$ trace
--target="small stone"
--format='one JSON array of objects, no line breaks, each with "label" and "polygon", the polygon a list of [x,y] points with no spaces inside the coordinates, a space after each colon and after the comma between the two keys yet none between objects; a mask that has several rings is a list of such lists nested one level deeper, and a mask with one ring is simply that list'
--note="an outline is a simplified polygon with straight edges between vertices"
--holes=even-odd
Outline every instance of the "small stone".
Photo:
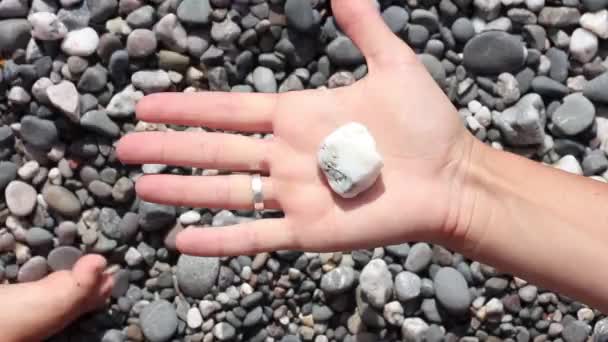
[{"label": "small stone", "polygon": [[26,90],[19,86],[15,86],[10,89],[10,90],[7,97],[10,103],[20,106],[28,104],[31,100],[31,96],[28,94]]},{"label": "small stone", "polygon": [[47,95],[51,104],[52,104],[59,109],[72,121],[78,123],[80,116],[80,108],[79,95],[75,85],[72,82],[64,80],[58,84],[51,86],[47,88]]},{"label": "small stone", "polygon": [[24,19],[7,19],[5,20],[0,20],[0,51],[9,54],[20,48],[24,49],[30,40],[31,34],[31,27],[28,21]]},{"label": "small stone", "polygon": [[115,118],[127,118],[132,116],[135,112],[135,108],[137,103],[144,95],[141,91],[137,91],[132,85],[128,85],[123,91],[118,93],[111,99],[109,104],[107,105],[106,110],[109,116]]},{"label": "small stone", "polygon": [[435,276],[433,282],[437,299],[442,306],[451,314],[457,315],[466,313],[471,303],[471,298],[466,280],[456,269],[449,267],[444,267],[439,270]]},{"label": "small stone", "polygon": [[61,246],[54,249],[49,253],[47,258],[47,262],[49,266],[52,271],[70,270],[77,260],[82,256],[82,252],[78,249],[74,247],[70,246]]},{"label": "small stone", "polygon": [[253,72],[253,82],[254,86],[258,92],[269,93],[275,93],[277,90],[277,83],[274,74],[271,69],[261,66],[256,68]]},{"label": "small stone", "polygon": [[570,41],[569,49],[572,56],[576,59],[582,63],[586,63],[590,61],[597,54],[599,42],[597,37],[591,32],[583,28],[579,28],[573,31]]},{"label": "small stone", "polygon": [[322,276],[321,281],[320,287],[326,294],[331,295],[336,295],[348,292],[353,288],[356,278],[356,274],[353,268],[344,266],[340,266],[327,273]]},{"label": "small stone", "polygon": [[562,336],[565,342],[583,342],[587,340],[590,330],[589,326],[585,323],[577,320],[573,320],[569,323],[564,325],[564,328],[562,332]]},{"label": "small stone", "polygon": [[217,42],[221,45],[228,45],[233,43],[241,34],[241,29],[238,24],[237,24],[228,18],[221,22],[214,22],[211,29],[211,36],[213,40]]},{"label": "small stone", "polygon": [[385,262],[381,259],[374,259],[365,266],[362,271],[359,280],[362,294],[364,299],[371,305],[379,309],[383,308],[383,307],[391,297],[393,290],[393,283],[392,276]]},{"label": "small stone", "polygon": [[592,102],[579,93],[577,93],[565,97],[562,105],[556,109],[551,118],[557,133],[568,136],[574,136],[580,134],[591,126],[595,119],[595,108]]},{"label": "small stone", "polygon": [[48,273],[48,269],[47,262],[45,258],[41,256],[34,256],[21,266],[19,270],[17,275],[17,279],[20,283],[37,281],[45,277]]},{"label": "small stone", "polygon": [[54,41],[63,39],[68,33],[67,27],[60,21],[54,13],[44,12],[37,12],[30,15],[28,19],[32,27],[32,36],[37,39],[44,41]]},{"label": "small stone", "polygon": [[583,171],[581,166],[577,159],[574,156],[570,155],[565,155],[554,164],[553,166],[558,169],[577,175],[583,175]]},{"label": "small stone", "polygon": [[398,299],[402,302],[407,302],[411,300],[419,297],[421,293],[421,279],[417,274],[410,272],[405,271],[398,274],[395,278],[395,293]]},{"label": "small stone", "polygon": [[178,285],[185,295],[196,298],[202,298],[211,291],[212,288],[216,283],[220,267],[218,258],[210,258],[181,255],[178,261],[176,273]]},{"label": "small stone", "polygon": [[333,191],[344,198],[352,198],[370,188],[376,181],[383,166],[382,158],[377,151],[375,140],[364,125],[352,122],[338,128],[325,138],[318,152],[318,163],[328,180]]},{"label": "small stone", "polygon": [[42,195],[49,208],[56,211],[60,214],[67,217],[76,217],[80,214],[81,208],[81,204],[77,197],[69,190],[60,186],[52,185],[44,188]]},{"label": "small stone", "polygon": [[197,329],[202,325],[203,321],[200,310],[198,308],[194,307],[188,310],[187,317],[187,322],[188,326],[192,329]]},{"label": "small stone", "polygon": [[199,25],[208,24],[210,21],[210,17],[212,10],[209,0],[183,0],[177,9],[177,17],[183,22],[188,24]]},{"label": "small stone", "polygon": [[85,128],[90,130],[98,134],[106,136],[110,138],[115,138],[119,136],[120,132],[119,126],[110,119],[105,111],[101,110],[94,110],[86,113],[81,117],[80,121],[80,125]]},{"label": "small stone", "polygon": [[345,36],[339,36],[330,43],[327,47],[327,54],[331,61],[338,66],[347,66],[358,65],[364,62],[364,58],[361,52],[349,38]]},{"label": "small stone", "polygon": [[476,73],[483,74],[499,74],[503,72],[511,72],[520,69],[524,64],[526,56],[526,52],[524,44],[519,39],[512,35],[505,32],[497,31],[488,31],[477,35],[468,41],[463,50],[463,62],[466,68]]},{"label": "small stone", "polygon": [[28,9],[28,1],[20,0],[2,0],[0,3],[0,18],[21,17],[27,15]]},{"label": "small stone", "polygon": [[405,318],[401,327],[403,339],[406,342],[419,342],[425,340],[425,335],[429,327],[425,321],[417,317],[412,318]]},{"label": "small stone", "polygon": [[577,8],[565,7],[544,7],[540,12],[538,17],[538,21],[542,26],[560,28],[564,28],[578,24],[580,17],[580,13]]},{"label": "small stone", "polygon": [[152,55],[156,51],[157,47],[157,42],[156,35],[151,30],[145,29],[135,29],[130,33],[128,37],[126,46],[129,57],[141,58],[146,57]]},{"label": "small stone", "polygon": [[163,70],[155,70],[153,71],[139,71],[133,74],[131,78],[132,84],[137,88],[142,90],[146,94],[158,92],[162,92],[168,89],[171,85],[171,81],[167,72]]},{"label": "small stone", "polygon": [[36,205],[36,198],[37,194],[35,189],[30,185],[24,182],[18,181],[13,181],[5,188],[5,197],[6,203],[11,213],[17,216],[27,216],[32,213]]},{"label": "small stone", "polygon": [[176,212],[174,207],[151,203],[142,201],[139,205],[139,209],[138,213],[139,217],[139,224],[144,231],[157,231],[167,227],[175,223]]},{"label": "small stone", "polygon": [[539,144],[543,144],[545,135],[544,131],[546,118],[544,104],[541,97],[537,94],[532,94],[526,95],[520,99],[516,105],[505,110],[501,113],[494,115],[493,120],[494,124],[501,130],[506,141],[510,144],[516,146],[523,146]]},{"label": "small stone", "polygon": [[100,65],[97,65],[86,69],[82,75],[78,84],[78,89],[84,92],[94,93],[98,92],[102,90],[106,87],[108,80],[108,74],[107,70]]},{"label": "small stone", "polygon": [[128,15],[126,19],[127,24],[132,28],[136,29],[141,28],[150,28],[154,23],[156,19],[156,13],[155,8],[149,5],[145,5],[135,10]]},{"label": "small stone", "polygon": [[420,272],[427,268],[431,262],[432,258],[432,250],[428,244],[424,243],[418,243],[412,246],[408,254],[406,261],[404,265],[407,270],[416,273]]},{"label": "small stone", "polygon": [[409,15],[407,11],[403,7],[399,6],[391,6],[387,8],[382,12],[382,17],[384,21],[391,30],[391,31],[395,33],[399,33],[403,31],[407,24],[409,19]]},{"label": "small stone", "polygon": [[168,342],[177,330],[178,324],[178,318],[174,306],[169,302],[165,300],[157,300],[144,307],[139,316],[140,318],[141,329],[145,337],[151,342]]},{"label": "small stone", "polygon": [[475,31],[472,22],[468,18],[462,17],[455,20],[452,24],[451,29],[455,39],[461,43],[465,43],[469,40],[475,36]]},{"label": "small stone", "polygon": [[608,10],[604,9],[594,13],[588,12],[582,15],[579,22],[582,27],[592,32],[599,37],[603,39],[608,39]]},{"label": "small stone", "polygon": [[69,32],[68,33],[62,43],[61,47],[64,52],[69,55],[86,57],[92,55],[96,51],[99,44],[99,37],[96,31],[90,27],[87,27]]},{"label": "small stone", "polygon": [[4,191],[7,185],[11,182],[16,179],[17,175],[17,169],[18,171],[17,165],[11,162],[2,161],[0,164],[0,191]]},{"label": "small stone", "polygon": [[603,150],[597,149],[599,150],[594,150],[588,153],[583,160],[582,164],[583,172],[585,176],[589,176],[603,173],[608,167],[608,159],[605,154]]},{"label": "small stone", "polygon": [[[162,42],[166,47],[175,52],[182,53],[187,50],[187,44],[188,40],[186,31],[179,21],[176,15],[172,13],[166,15],[158,21],[154,27],[154,31],[158,40]],[[196,0],[191,0],[190,2],[203,2]]]},{"label": "small stone", "polygon": [[288,26],[298,31],[303,32],[308,32],[312,30],[314,26],[315,22],[313,10],[310,0],[286,0],[285,3],[284,10],[287,21]]},{"label": "small stone", "polygon": [[228,323],[224,322],[223,322],[216,324],[213,329],[213,336],[215,336],[218,340],[223,341],[231,340],[236,334],[236,331],[233,326]]}]

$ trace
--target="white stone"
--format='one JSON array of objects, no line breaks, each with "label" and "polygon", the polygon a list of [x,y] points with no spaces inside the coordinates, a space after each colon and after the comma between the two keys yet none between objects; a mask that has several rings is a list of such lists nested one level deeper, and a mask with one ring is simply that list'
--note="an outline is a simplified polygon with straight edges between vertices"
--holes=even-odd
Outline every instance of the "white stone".
[{"label": "white stone", "polygon": [[603,39],[608,39],[608,12],[607,8],[597,12],[588,12],[582,15],[579,21],[580,25],[584,28],[594,33],[598,36]]},{"label": "white stone", "polygon": [[61,47],[64,52],[69,55],[86,57],[92,55],[96,50],[99,44],[99,37],[96,31],[90,27],[86,27],[78,30],[70,31],[66,36],[62,43]]},{"label": "white stone", "polygon": [[57,17],[54,13],[44,12],[37,12],[30,15],[28,19],[32,27],[32,36],[37,39],[44,41],[53,41],[63,39],[67,35],[68,31],[67,27]]},{"label": "white stone", "polygon": [[484,106],[477,100],[473,100],[468,103],[467,107],[471,113],[475,114],[476,113]]},{"label": "white stone", "polygon": [[586,63],[590,61],[597,54],[599,42],[597,36],[591,32],[587,30],[582,28],[577,28],[573,33],[570,40],[569,49],[573,57],[582,63]]},{"label": "white stone", "polygon": [[179,220],[181,224],[186,226],[195,224],[199,222],[201,218],[201,215],[197,211],[191,210],[180,215]]},{"label": "white stone", "polygon": [[383,160],[376,148],[376,142],[366,127],[359,123],[351,122],[337,129],[325,138],[318,152],[318,162],[326,177],[333,191],[345,198],[353,198],[373,185],[380,174],[383,164]]},{"label": "white stone", "polygon": [[424,335],[429,328],[428,324],[420,318],[416,317],[412,318],[406,318],[403,323],[402,328],[402,337],[405,342],[416,342],[424,340]]},{"label": "white stone", "polygon": [[79,97],[78,91],[73,83],[69,81],[63,81],[58,84],[47,88],[47,95],[50,101],[54,106],[62,111],[72,122],[78,123],[80,118]]},{"label": "white stone", "polygon": [[192,308],[187,311],[187,322],[188,326],[192,329],[196,329],[200,327],[203,323],[203,319],[201,313],[199,309],[195,307]]},{"label": "white stone", "polygon": [[31,97],[25,89],[19,86],[15,86],[10,89],[10,90],[8,94],[8,100],[12,103],[18,105],[24,105],[30,102],[31,101]]},{"label": "white stone", "polygon": [[499,299],[495,298],[492,298],[487,302],[485,306],[487,315],[502,315],[504,312],[504,307],[502,303]]},{"label": "white stone", "polygon": [[33,160],[27,162],[22,166],[18,169],[18,173],[19,177],[25,180],[29,180],[36,176],[40,168],[40,166],[38,162]]},{"label": "white stone", "polygon": [[573,156],[571,155],[567,155],[558,160],[554,165],[555,168],[574,174],[579,175],[583,175],[583,171],[581,166],[577,159]]},{"label": "white stone", "polygon": [[489,127],[491,125],[492,121],[492,115],[488,107],[484,106],[480,109],[480,110],[476,112],[474,116],[477,121],[483,126],[485,127]]},{"label": "white stone", "polygon": [[600,176],[590,176],[589,178],[600,182],[607,183],[608,183],[608,182],[604,177]]},{"label": "white stone", "polygon": [[530,10],[534,12],[539,12],[545,5],[545,0],[525,0],[526,7]]},{"label": "white stone", "polygon": [[141,254],[136,248],[132,247],[130,247],[126,253],[124,258],[126,263],[130,266],[136,266],[140,264],[143,260],[143,256]]}]

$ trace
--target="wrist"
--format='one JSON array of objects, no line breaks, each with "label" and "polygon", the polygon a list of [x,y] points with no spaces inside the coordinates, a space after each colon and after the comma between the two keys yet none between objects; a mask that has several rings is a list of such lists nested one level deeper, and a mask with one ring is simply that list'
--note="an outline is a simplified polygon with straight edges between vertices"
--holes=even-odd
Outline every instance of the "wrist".
[{"label": "wrist", "polygon": [[459,156],[458,166],[452,180],[448,197],[449,201],[447,218],[440,232],[440,244],[466,255],[474,255],[478,245],[491,218],[493,205],[491,204],[492,198],[489,188],[491,183],[487,167],[488,161],[501,151],[494,150],[478,140],[467,132],[460,148],[456,152]]}]

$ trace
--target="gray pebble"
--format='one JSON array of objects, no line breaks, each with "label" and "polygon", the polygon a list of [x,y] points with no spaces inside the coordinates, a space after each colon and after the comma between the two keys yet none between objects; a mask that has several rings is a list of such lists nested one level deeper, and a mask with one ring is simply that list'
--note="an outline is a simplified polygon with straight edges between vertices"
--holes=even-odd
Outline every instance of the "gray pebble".
[{"label": "gray pebble", "polygon": [[35,256],[30,259],[24,264],[20,267],[17,275],[17,279],[20,283],[36,281],[41,279],[45,277],[48,273],[48,269],[47,262],[45,258],[41,256]]},{"label": "gray pebble", "polygon": [[407,270],[416,273],[420,272],[427,268],[431,261],[432,257],[432,250],[428,244],[424,243],[418,243],[413,245],[410,250],[404,265]]},{"label": "gray pebble", "polygon": [[141,329],[146,338],[152,342],[165,342],[170,340],[177,330],[178,324],[178,318],[174,306],[166,300],[157,300],[144,307],[140,314],[140,319]]},{"label": "gray pebble", "polygon": [[449,267],[444,267],[439,270],[435,276],[433,281],[436,297],[440,304],[450,313],[456,315],[466,313],[471,303],[471,298],[466,280],[464,278],[456,269]]},{"label": "gray pebble", "polygon": [[82,252],[78,249],[74,247],[70,246],[62,246],[54,249],[48,254],[47,261],[49,268],[53,271],[70,270],[77,260],[82,256]]},{"label": "gray pebble", "polygon": [[178,285],[185,295],[196,298],[203,298],[212,288],[215,284],[218,276],[220,267],[218,258],[210,258],[181,255],[178,261],[176,273]]}]

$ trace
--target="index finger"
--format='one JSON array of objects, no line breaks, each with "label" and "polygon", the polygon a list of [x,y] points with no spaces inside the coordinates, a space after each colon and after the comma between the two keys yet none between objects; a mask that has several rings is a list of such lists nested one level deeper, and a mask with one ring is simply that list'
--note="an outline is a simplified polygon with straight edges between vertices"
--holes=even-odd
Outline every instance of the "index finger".
[{"label": "index finger", "polygon": [[263,133],[264,132],[272,132],[272,122],[280,96],[276,94],[246,93],[207,92],[197,92],[195,93],[164,93],[154,94],[144,97],[137,105],[137,118],[146,122],[165,123],[190,126],[201,126],[218,129]]}]

